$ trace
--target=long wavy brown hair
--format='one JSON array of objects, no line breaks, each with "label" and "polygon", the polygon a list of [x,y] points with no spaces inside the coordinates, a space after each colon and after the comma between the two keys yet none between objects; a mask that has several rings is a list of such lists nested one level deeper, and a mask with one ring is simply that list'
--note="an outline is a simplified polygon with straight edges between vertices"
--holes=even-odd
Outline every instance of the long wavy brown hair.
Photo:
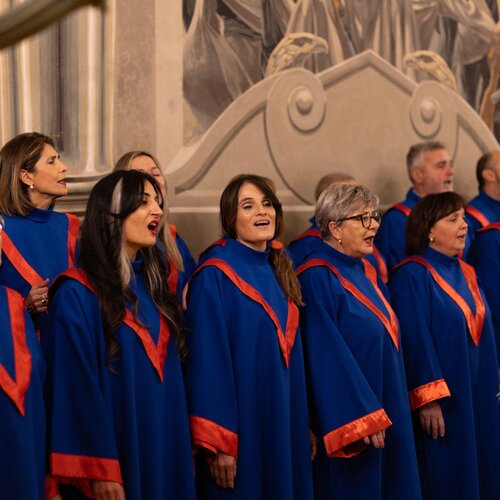
[{"label": "long wavy brown hair", "polygon": [[[275,210],[276,214],[275,232],[274,238],[279,238],[282,234],[284,230],[284,220],[282,206],[275,193],[274,186],[270,180],[261,176],[250,174],[242,174],[233,178],[226,187],[221,195],[220,204],[220,221],[224,236],[237,240],[236,222],[238,210],[238,198],[241,187],[246,183],[252,184],[258,188],[269,199]],[[277,279],[285,295],[299,305],[303,305],[300,286],[299,282],[293,270],[292,264],[290,259],[282,249],[278,249],[270,246],[270,262],[274,268]]]}]

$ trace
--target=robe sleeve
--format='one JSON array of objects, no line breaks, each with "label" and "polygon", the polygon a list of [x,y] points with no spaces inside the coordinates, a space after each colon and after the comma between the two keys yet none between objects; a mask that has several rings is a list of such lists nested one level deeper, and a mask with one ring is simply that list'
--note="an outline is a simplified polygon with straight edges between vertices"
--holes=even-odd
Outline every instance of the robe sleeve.
[{"label": "robe sleeve", "polygon": [[111,408],[105,396],[106,390],[103,371],[108,369],[99,306],[96,297],[82,285],[72,280],[66,280],[60,285],[51,301],[49,325],[50,331],[47,342],[48,392],[48,416],[49,428],[48,450],[50,461],[50,474],[61,481],[80,485],[84,490],[89,487],[88,480],[101,480],[122,483]]},{"label": "robe sleeve", "polygon": [[343,291],[340,284],[326,268],[312,268],[301,273],[299,277],[302,287],[303,299],[306,305],[301,312],[301,325],[307,371],[316,417],[328,456],[346,458],[360,453],[367,446],[359,440],[389,427],[391,422],[371,388],[339,330],[338,312]]},{"label": "robe sleeve", "polygon": [[435,400],[450,396],[449,388],[443,376],[431,333],[432,285],[430,281],[431,277],[427,270],[418,264],[410,263],[398,270],[391,280],[389,286],[394,309],[399,319],[409,394],[410,406],[412,411]]},{"label": "robe sleeve", "polygon": [[230,342],[230,328],[237,328],[237,322],[230,322],[230,293],[235,293],[233,289],[228,287],[229,283],[220,271],[210,267],[202,270],[193,279],[190,284],[187,317],[189,332],[189,355],[186,368],[186,386],[192,438],[194,443],[215,453],[219,450],[236,458],[238,454],[238,422],[237,399]]}]

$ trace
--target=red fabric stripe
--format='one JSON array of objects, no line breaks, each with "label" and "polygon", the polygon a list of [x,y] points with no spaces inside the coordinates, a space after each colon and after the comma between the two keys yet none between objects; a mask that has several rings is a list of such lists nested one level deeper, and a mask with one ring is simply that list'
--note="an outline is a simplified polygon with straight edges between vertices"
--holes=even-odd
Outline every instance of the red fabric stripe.
[{"label": "red fabric stripe", "polygon": [[68,268],[75,266],[76,251],[76,247],[80,225],[78,217],[74,215],[70,214],[65,214],[68,219],[68,234],[67,238],[68,250]]},{"label": "red fabric stripe", "polygon": [[221,451],[235,458],[238,456],[238,435],[235,433],[221,426],[210,420],[196,416],[190,416],[190,423],[192,438],[194,443],[204,447],[214,452]]},{"label": "red fabric stripe", "polygon": [[34,269],[26,260],[16,247],[4,229],[2,234],[3,250],[5,254],[14,267],[27,283],[28,282],[32,287],[37,285],[43,281],[42,277]]},{"label": "red fabric stripe", "polygon": [[[340,272],[332,265],[328,261],[321,259],[311,259],[296,270],[297,275],[309,268],[320,266],[324,266],[330,269],[336,276],[344,288],[349,292],[358,300],[377,316],[384,326],[397,350],[399,346],[399,325],[395,314],[392,308],[378,287],[373,282],[368,275],[368,277],[378,295],[381,299],[390,315],[390,321],[385,315],[377,306],[352,283],[341,276]],[[373,266],[366,261],[365,270],[367,263],[373,270]]]},{"label": "red fabric stripe", "polygon": [[131,311],[125,308],[125,311],[123,323],[125,324],[135,332],[141,341],[148,357],[158,374],[161,381],[163,382],[163,369],[167,352],[167,348],[170,337],[170,331],[163,315],[160,315],[160,329],[158,341],[158,347],[154,342],[148,330],[142,325],[137,323]]},{"label": "red fabric stripe", "polygon": [[123,484],[119,461],[115,459],[96,457],[75,455],[56,453],[51,453],[50,458],[50,468],[52,476],[72,478],[81,478],[104,481],[112,481]]},{"label": "red fabric stripe", "polygon": [[405,215],[407,217],[410,215],[411,211],[411,209],[405,205],[401,203],[400,203],[391,207],[390,209],[394,209],[399,211]]},{"label": "red fabric stripe", "polygon": [[465,208],[465,212],[471,216],[475,219],[480,223],[482,227],[489,226],[490,222],[486,216],[478,209],[475,207],[469,205]]},{"label": "red fabric stripe", "polygon": [[[175,294],[176,293],[179,277],[179,271],[177,267],[169,256],[167,256],[169,267],[169,275],[167,281],[167,285],[170,291]],[[176,240],[176,225],[170,225],[169,228],[174,241]]]},{"label": "red fabric stripe", "polygon": [[388,283],[388,271],[387,266],[385,260],[381,254],[375,246],[373,246],[373,254],[376,261],[378,265],[380,277],[384,283]]},{"label": "red fabric stripe", "polygon": [[[380,409],[365,416],[348,423],[326,434],[323,438],[327,455],[331,457],[348,458],[358,454],[367,446],[362,442],[356,443],[363,438],[374,434],[389,427],[393,424],[383,409]],[[357,446],[352,446],[355,442]]]},{"label": "red fabric stripe", "polygon": [[476,232],[484,232],[490,230],[500,230],[500,222],[495,222],[481,228]]},{"label": "red fabric stripe", "polygon": [[[157,372],[161,381],[163,382],[163,376],[165,361],[167,353],[167,349],[170,338],[170,331],[168,325],[164,316],[160,314],[160,329],[157,346],[154,342],[148,330],[142,325],[138,324],[130,310],[125,309],[123,322],[136,333],[143,345],[147,355],[150,361]],[[80,269],[73,268],[61,273],[56,280],[57,281],[63,277],[68,277],[74,279],[84,285],[92,292],[94,292],[85,272]]]},{"label": "red fabric stripe", "polygon": [[222,271],[243,294],[262,306],[275,325],[280,347],[287,367],[289,366],[290,353],[293,347],[298,326],[299,318],[298,308],[292,300],[288,298],[288,308],[287,323],[285,331],[285,335],[275,312],[258,290],[253,287],[247,282],[240,278],[234,269],[223,260],[215,258],[210,258],[195,271],[196,274],[205,267],[211,266],[216,267]]},{"label": "red fabric stripe", "polygon": [[474,301],[476,309],[475,316],[466,302],[452,287],[435,269],[432,265],[421,257],[417,256],[413,256],[407,258],[395,267],[401,266],[408,262],[416,262],[427,268],[434,280],[451,299],[457,304],[464,314],[470,335],[476,346],[479,344],[484,322],[485,314],[485,306],[479,290],[476,273],[472,267],[459,258],[459,263]]},{"label": "red fabric stripe", "polygon": [[295,237],[292,241],[293,242],[308,237],[312,237],[321,238],[321,231],[318,229],[309,229]]},{"label": "red fabric stripe", "polygon": [[3,365],[0,364],[0,386],[13,402],[20,413],[24,416],[25,412],[24,405],[26,393],[30,384],[32,365],[31,354],[27,345],[25,325],[24,304],[21,295],[11,289],[5,288],[7,296],[7,305],[9,310],[10,322],[10,326],[12,334],[15,374],[13,379],[9,374]]}]

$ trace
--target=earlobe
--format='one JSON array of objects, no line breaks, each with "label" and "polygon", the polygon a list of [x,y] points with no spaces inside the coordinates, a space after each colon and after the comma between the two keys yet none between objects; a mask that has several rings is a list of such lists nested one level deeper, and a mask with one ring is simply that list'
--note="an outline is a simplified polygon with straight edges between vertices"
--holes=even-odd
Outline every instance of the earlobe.
[{"label": "earlobe", "polygon": [[341,234],[342,232],[337,222],[333,221],[329,221],[328,228],[331,235],[334,239],[338,241],[341,240]]},{"label": "earlobe", "polygon": [[19,172],[19,179],[20,179],[22,183],[26,184],[28,186],[32,186],[33,184],[33,175],[29,172],[23,169]]}]

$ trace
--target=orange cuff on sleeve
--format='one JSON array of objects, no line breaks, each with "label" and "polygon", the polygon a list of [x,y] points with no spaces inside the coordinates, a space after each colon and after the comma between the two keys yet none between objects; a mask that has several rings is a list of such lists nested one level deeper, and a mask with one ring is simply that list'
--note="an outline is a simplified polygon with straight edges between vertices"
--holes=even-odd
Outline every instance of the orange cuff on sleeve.
[{"label": "orange cuff on sleeve", "polygon": [[326,451],[329,457],[348,458],[359,454],[367,446],[363,443],[356,443],[365,437],[376,433],[389,427],[392,423],[383,408],[378,410],[346,424],[330,432],[323,437]]},{"label": "orange cuff on sleeve", "polygon": [[440,379],[433,381],[409,391],[410,408],[412,411],[422,406],[438,399],[451,396],[450,391],[444,379]]}]

